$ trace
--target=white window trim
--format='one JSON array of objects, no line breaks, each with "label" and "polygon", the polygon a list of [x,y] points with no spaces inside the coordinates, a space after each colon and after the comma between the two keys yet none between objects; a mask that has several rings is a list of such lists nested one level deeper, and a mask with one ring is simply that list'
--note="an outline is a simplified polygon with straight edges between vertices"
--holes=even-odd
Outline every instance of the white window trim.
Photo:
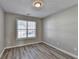
[{"label": "white window trim", "polygon": [[[32,39],[36,39],[37,37],[37,22],[35,20],[31,20],[21,19],[16,19],[16,40],[25,40]],[[27,31],[27,37],[25,38],[17,38],[17,29],[18,31],[17,26],[17,21],[20,20],[24,20],[28,22],[28,21],[32,21],[36,22],[36,30],[35,28],[36,32],[35,31],[36,36],[34,37],[28,37],[28,29],[26,29]],[[28,26],[28,25],[27,24],[27,26]]]}]

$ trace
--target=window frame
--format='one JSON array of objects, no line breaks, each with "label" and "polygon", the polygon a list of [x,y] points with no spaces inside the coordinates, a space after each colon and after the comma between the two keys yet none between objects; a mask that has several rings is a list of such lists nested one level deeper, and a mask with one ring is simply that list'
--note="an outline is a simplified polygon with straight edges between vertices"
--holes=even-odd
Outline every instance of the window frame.
[{"label": "window frame", "polygon": [[[31,20],[21,19],[16,19],[16,40],[21,40],[25,39],[23,40],[28,39],[36,39],[37,35],[37,22],[35,20]],[[36,23],[36,29],[29,29],[30,30],[35,30],[35,37],[28,37],[28,25],[28,21],[32,21]],[[20,20],[27,21],[27,29],[17,29],[17,21]],[[27,32],[26,31],[27,36],[24,38],[18,38],[17,31],[19,30],[26,30]]]}]

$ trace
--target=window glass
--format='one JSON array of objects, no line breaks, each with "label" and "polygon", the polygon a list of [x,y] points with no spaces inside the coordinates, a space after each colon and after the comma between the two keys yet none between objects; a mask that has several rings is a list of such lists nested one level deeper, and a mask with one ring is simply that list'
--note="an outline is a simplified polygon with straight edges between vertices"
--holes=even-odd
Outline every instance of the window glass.
[{"label": "window glass", "polygon": [[18,37],[16,38],[26,38],[27,36],[27,30],[19,30],[17,31],[17,35]]},{"label": "window glass", "polygon": [[36,22],[32,21],[28,21],[28,29],[36,29]]},{"label": "window glass", "polygon": [[36,30],[28,30],[28,37],[35,37],[36,35]]},{"label": "window glass", "polygon": [[36,22],[34,21],[28,21],[22,20],[18,20],[17,23],[17,38],[29,38],[32,37],[30,38],[34,37],[32,38],[36,37]]},{"label": "window glass", "polygon": [[27,21],[22,20],[18,20],[17,23],[17,29],[27,29]]}]

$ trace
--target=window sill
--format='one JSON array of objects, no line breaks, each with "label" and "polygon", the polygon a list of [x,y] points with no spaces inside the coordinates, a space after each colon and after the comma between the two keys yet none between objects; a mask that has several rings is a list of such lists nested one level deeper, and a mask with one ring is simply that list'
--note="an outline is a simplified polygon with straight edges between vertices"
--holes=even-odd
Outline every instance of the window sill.
[{"label": "window sill", "polygon": [[36,39],[36,37],[34,38],[17,38],[16,41],[21,40],[29,40]]}]

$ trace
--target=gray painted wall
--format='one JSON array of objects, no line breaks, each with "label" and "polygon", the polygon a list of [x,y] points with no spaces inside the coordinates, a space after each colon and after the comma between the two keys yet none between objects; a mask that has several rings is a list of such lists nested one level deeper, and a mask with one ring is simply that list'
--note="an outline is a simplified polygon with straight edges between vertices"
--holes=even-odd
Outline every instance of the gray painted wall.
[{"label": "gray painted wall", "polygon": [[[40,18],[31,17],[27,17],[25,16],[19,15],[8,13],[7,12],[5,16],[6,22],[6,46],[14,46],[24,44],[31,43],[38,42],[42,40],[42,22]],[[20,18],[19,19],[29,20],[33,20],[37,22],[37,37],[33,39],[28,39],[16,40],[16,19]]]},{"label": "gray painted wall", "polygon": [[44,24],[43,23],[44,27],[43,25],[44,29],[43,27],[44,31],[43,29],[44,32],[44,36],[43,34],[44,38],[44,41],[56,47],[69,52],[75,55],[79,55],[77,54],[78,50],[77,52],[78,48],[78,33],[77,35],[78,29],[78,13],[77,15],[78,11],[78,6],[76,6],[78,5],[74,6],[57,14],[49,16],[50,17],[45,18],[43,22]]},{"label": "gray painted wall", "polygon": [[0,7],[0,53],[1,53],[4,47],[4,13]]}]

